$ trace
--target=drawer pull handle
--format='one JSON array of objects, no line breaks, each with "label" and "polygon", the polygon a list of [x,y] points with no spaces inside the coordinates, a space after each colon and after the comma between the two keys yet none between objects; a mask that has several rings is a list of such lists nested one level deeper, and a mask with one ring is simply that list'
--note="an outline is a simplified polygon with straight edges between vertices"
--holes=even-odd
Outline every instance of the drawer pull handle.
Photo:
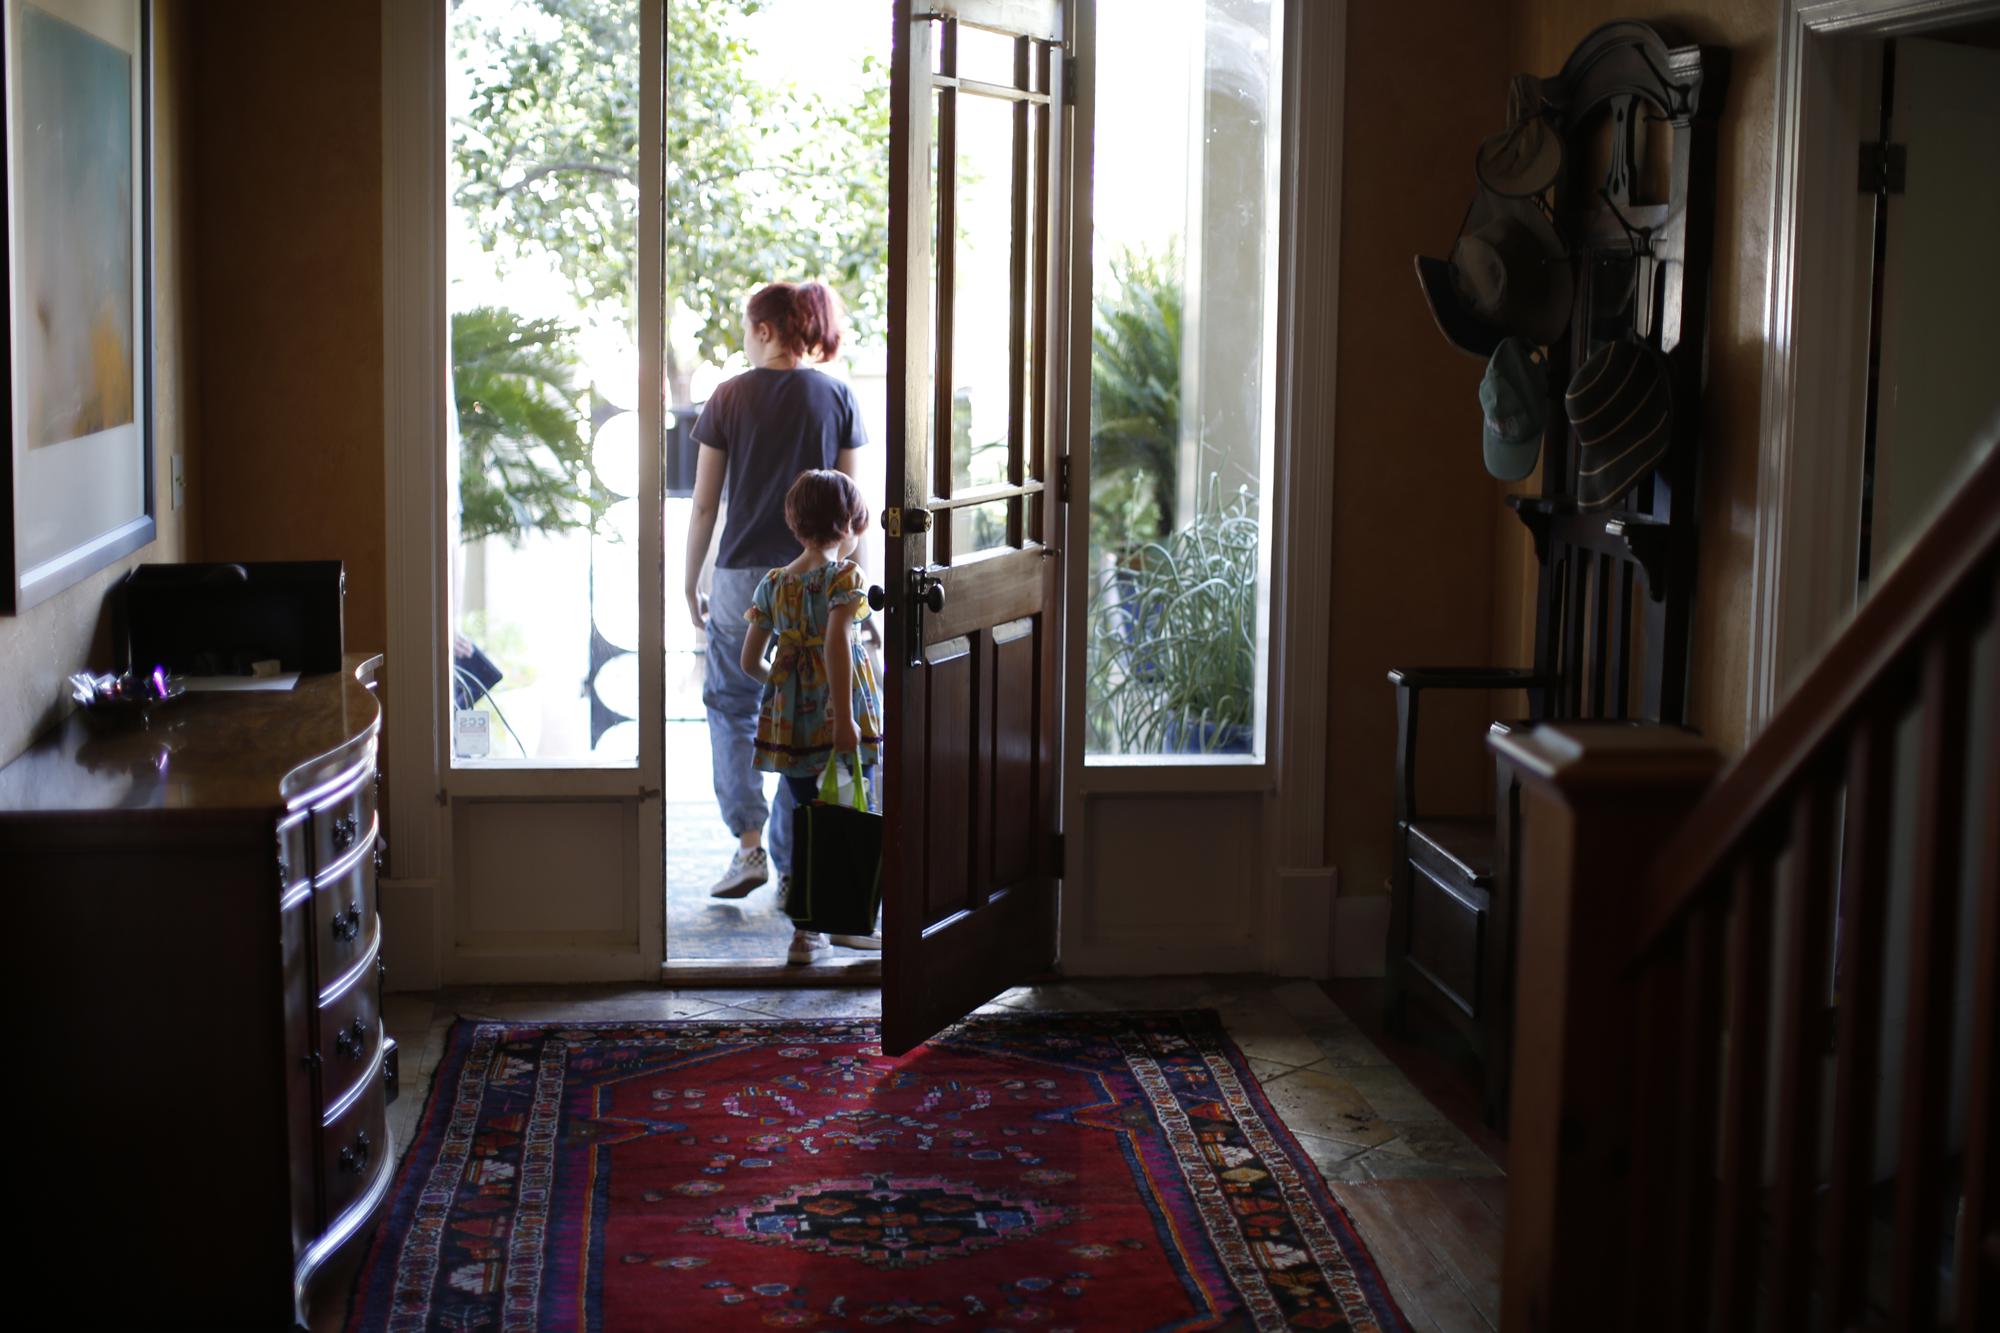
[{"label": "drawer pull handle", "polygon": [[357,1058],[364,1052],[368,1033],[362,1018],[356,1017],[348,1028],[337,1031],[335,1037],[337,1053],[346,1058]]},{"label": "drawer pull handle", "polygon": [[336,914],[330,922],[333,938],[337,941],[347,942],[354,940],[360,932],[362,917],[359,902],[354,902],[346,912]]},{"label": "drawer pull handle", "polygon": [[344,851],[353,845],[357,838],[359,829],[358,814],[351,813],[334,819],[331,829],[331,836],[335,852]]},{"label": "drawer pull handle", "polygon": [[341,1170],[359,1173],[364,1170],[369,1159],[372,1146],[371,1141],[365,1131],[357,1133],[355,1143],[351,1146],[340,1148],[339,1165]]}]

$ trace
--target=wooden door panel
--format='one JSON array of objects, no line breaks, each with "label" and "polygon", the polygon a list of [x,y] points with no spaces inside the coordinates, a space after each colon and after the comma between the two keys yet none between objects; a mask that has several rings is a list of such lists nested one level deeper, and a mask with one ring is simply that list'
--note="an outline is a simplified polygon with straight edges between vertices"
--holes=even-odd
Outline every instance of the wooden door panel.
[{"label": "wooden door panel", "polygon": [[1022,549],[979,557],[966,564],[937,567],[934,572],[944,591],[944,609],[939,613],[926,615],[923,627],[927,643],[936,643],[1007,622],[1040,614],[1047,595],[1042,579],[1046,548],[1033,544]]},{"label": "wooden door panel", "polygon": [[991,709],[991,800],[986,820],[990,833],[990,883],[999,884],[1017,883],[1033,875],[1042,839],[1036,793],[1039,696],[1039,618],[1000,626],[987,636]]},{"label": "wooden door panel", "polygon": [[967,835],[973,811],[974,660],[969,641],[961,639],[927,650],[924,677],[925,768],[922,782],[926,812],[926,844],[923,922],[927,927],[967,908],[972,861]]}]

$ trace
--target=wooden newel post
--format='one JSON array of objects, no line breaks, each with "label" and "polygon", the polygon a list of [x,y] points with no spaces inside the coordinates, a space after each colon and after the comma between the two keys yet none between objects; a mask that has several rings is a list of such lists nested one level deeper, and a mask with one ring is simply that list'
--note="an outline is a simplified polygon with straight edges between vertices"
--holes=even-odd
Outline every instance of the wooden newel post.
[{"label": "wooden newel post", "polygon": [[1659,725],[1567,723],[1491,738],[1489,745],[1519,773],[1522,805],[1508,1195],[1501,1326],[1503,1333],[1610,1328],[1629,1281],[1631,1154],[1635,1075],[1640,1059],[1637,990],[1630,969],[1645,901],[1643,891],[1649,858],[1675,829],[1721,767],[1721,756],[1692,733]]}]

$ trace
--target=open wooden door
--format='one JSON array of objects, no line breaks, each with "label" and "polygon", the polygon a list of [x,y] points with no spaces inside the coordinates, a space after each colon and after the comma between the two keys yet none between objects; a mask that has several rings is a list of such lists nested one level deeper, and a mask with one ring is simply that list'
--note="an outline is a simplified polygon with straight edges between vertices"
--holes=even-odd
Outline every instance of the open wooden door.
[{"label": "open wooden door", "polygon": [[1004,989],[1054,964],[1058,939],[1062,498],[1059,485],[1068,419],[1069,254],[1062,242],[1072,168],[1065,122],[1066,0],[896,0],[892,75],[888,498],[883,520],[886,681],[884,1046],[902,1053]]}]

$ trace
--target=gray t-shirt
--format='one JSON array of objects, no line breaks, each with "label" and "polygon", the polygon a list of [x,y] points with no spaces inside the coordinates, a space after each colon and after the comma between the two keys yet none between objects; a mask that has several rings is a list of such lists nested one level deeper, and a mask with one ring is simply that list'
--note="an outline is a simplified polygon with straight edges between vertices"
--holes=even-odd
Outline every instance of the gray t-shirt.
[{"label": "gray t-shirt", "polygon": [[788,564],[802,549],[785,521],[784,495],[802,471],[836,468],[839,450],[859,447],[867,441],[858,405],[847,384],[815,369],[802,367],[791,370],[756,368],[722,383],[706,403],[693,430],[698,443],[720,449],[728,456],[725,485],[728,508],[716,564],[721,568],[761,570]]}]

